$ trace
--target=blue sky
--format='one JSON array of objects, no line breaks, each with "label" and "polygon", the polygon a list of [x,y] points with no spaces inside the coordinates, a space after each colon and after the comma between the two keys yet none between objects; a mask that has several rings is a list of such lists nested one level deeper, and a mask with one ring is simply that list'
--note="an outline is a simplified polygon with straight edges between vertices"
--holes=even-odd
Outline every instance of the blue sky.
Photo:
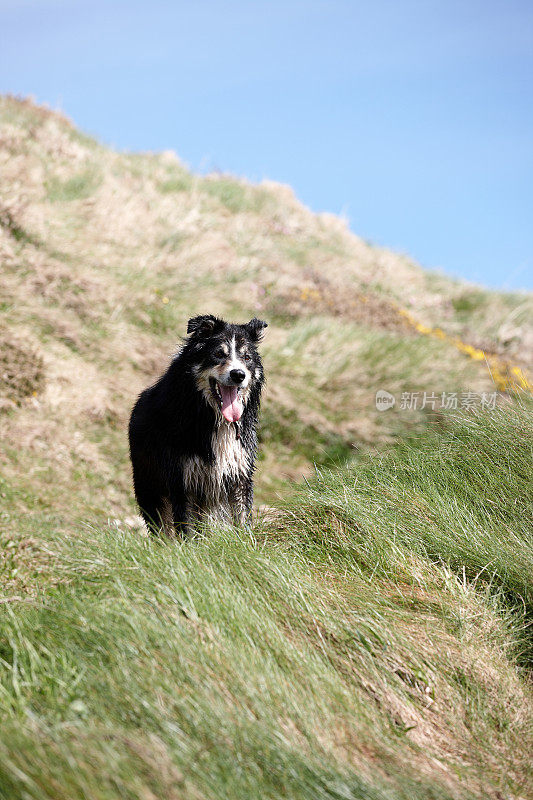
[{"label": "blue sky", "polygon": [[306,1],[162,0],[92,0],[0,0],[0,91],[28,95],[66,112],[79,127],[121,150],[174,150],[195,170],[219,169],[258,180],[265,177],[291,184],[299,198],[313,209],[345,214],[352,229],[363,238],[407,253],[424,265],[494,287],[533,289],[533,2],[513,0],[445,0]]}]

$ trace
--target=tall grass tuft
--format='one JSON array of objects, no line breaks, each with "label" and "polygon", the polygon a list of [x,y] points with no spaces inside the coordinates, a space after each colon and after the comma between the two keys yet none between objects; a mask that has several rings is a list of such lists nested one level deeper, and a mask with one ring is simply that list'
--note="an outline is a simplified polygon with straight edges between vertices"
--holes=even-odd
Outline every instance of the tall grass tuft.
[{"label": "tall grass tuft", "polygon": [[311,486],[300,492],[288,507],[287,532],[290,541],[304,552],[328,561],[336,558],[350,562],[365,572],[396,570],[394,552],[411,553],[426,557],[437,563],[444,562],[468,578],[490,583],[505,593],[511,604],[524,607],[530,615],[533,611],[533,429],[530,409],[509,404],[490,413],[465,414],[445,420],[434,431],[400,443],[387,456],[368,458],[339,472],[319,471]]}]

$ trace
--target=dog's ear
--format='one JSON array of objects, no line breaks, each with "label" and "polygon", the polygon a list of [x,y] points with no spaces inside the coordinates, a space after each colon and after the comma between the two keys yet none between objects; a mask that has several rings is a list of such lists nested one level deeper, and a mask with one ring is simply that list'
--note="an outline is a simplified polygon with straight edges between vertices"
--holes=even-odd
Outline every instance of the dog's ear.
[{"label": "dog's ear", "polygon": [[263,330],[268,326],[266,322],[258,319],[259,318],[254,318],[244,326],[253,342],[257,342],[261,341],[263,334]]},{"label": "dog's ear", "polygon": [[200,336],[207,336],[211,334],[220,321],[219,319],[212,315],[202,315],[192,318],[188,321],[187,330],[187,334],[194,334]]}]

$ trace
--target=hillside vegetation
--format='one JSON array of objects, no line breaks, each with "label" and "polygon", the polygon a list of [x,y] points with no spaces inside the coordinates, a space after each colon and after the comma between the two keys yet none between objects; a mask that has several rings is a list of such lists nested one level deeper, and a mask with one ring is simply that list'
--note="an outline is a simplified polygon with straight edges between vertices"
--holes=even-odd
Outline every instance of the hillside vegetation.
[{"label": "hillside vegetation", "polygon": [[[57,800],[129,798],[304,798],[353,799],[524,798],[530,796],[533,707],[530,683],[533,601],[531,367],[533,344],[531,295],[490,292],[426,272],[409,260],[359,240],[334,216],[313,214],[297,202],[289,188],[268,182],[255,186],[225,175],[194,176],[174,154],[118,154],[78,132],[68,120],[28,101],[0,98],[0,498],[0,798]],[[267,376],[257,486],[262,504],[252,531],[207,530],[191,543],[171,544],[149,540],[138,520],[131,490],[125,431],[133,400],[166,366],[192,315],[211,312],[241,322],[258,315],[270,322],[263,348]],[[472,408],[405,410],[400,405],[402,391],[477,397]],[[374,397],[380,388],[396,395],[395,408],[379,412]],[[500,389],[497,407],[482,410],[479,397]]]}]

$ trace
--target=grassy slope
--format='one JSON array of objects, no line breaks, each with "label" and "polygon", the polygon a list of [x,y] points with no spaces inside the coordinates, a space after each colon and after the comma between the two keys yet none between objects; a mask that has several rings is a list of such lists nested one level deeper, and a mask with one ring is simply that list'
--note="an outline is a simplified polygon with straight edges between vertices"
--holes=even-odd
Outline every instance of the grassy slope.
[{"label": "grassy slope", "polygon": [[[458,354],[447,342],[418,336],[397,317],[396,303],[423,321],[526,367],[530,358],[529,297],[486,292],[425,273],[406,259],[368,246],[331,218],[312,215],[283,187],[267,184],[256,187],[222,176],[194,177],[172,155],[118,155],[81,136],[66,120],[30,104],[0,100],[2,175],[0,202],[1,461],[0,715],[0,798],[356,797],[526,797],[529,729],[532,706],[525,672],[531,648],[524,628],[532,607],[530,518],[531,430],[527,413],[509,405],[504,414],[454,421],[440,415],[429,434],[425,415],[373,409],[375,389],[444,391],[492,388],[485,365]],[[249,535],[219,532],[184,547],[150,543],[135,529],[124,431],[132,399],[163,367],[188,317],[206,310],[241,319],[263,315],[271,324],[264,350],[269,382],[263,417],[259,494],[262,499],[293,496]],[[299,494],[285,479],[309,474],[312,460],[319,464],[319,477]],[[387,457],[364,455],[370,446],[393,442],[398,433],[411,443],[394,447]],[[330,474],[323,466],[356,451],[362,453],[350,468]]]},{"label": "grassy slope", "polygon": [[174,155],[131,155],[114,153],[78,133],[65,119],[30,104],[0,97],[0,162],[3,176],[0,191],[0,329],[5,345],[0,358],[18,374],[29,371],[36,352],[43,362],[38,380],[15,382],[7,399],[19,405],[0,416],[1,434],[11,445],[4,469],[13,474],[26,474],[57,509],[75,481],[81,517],[91,508],[94,491],[103,492],[112,515],[122,516],[130,496],[127,457],[122,437],[134,396],[160,373],[193,314],[211,311],[239,320],[263,315],[270,323],[264,349],[268,379],[262,433],[264,444],[257,484],[259,500],[271,501],[287,479],[311,473],[313,462],[324,464],[391,437],[418,424],[425,414],[377,413],[374,406],[375,389],[446,391],[458,389],[488,390],[493,386],[486,365],[459,354],[448,342],[420,337],[396,311],[397,303],[427,326],[438,325],[451,334],[527,366],[533,347],[527,320],[533,317],[531,296],[491,293],[426,273],[408,259],[368,245],[346,230],[341,221],[327,215],[314,215],[298,203],[288,188],[269,183],[254,186],[221,176],[192,176]]},{"label": "grassy slope", "polygon": [[356,473],[326,474],[272,521],[257,528],[253,536],[219,531],[186,545],[156,544],[124,528],[81,530],[68,540],[48,529],[44,561],[14,537],[9,551],[18,567],[18,594],[5,604],[0,623],[1,693],[0,796],[12,798],[252,798],[525,798],[528,790],[532,701],[522,667],[528,653],[524,608],[531,610],[533,598],[531,532],[529,526],[531,428],[524,413],[509,410],[497,418],[457,420],[430,442],[407,445],[378,464],[373,458]]}]

